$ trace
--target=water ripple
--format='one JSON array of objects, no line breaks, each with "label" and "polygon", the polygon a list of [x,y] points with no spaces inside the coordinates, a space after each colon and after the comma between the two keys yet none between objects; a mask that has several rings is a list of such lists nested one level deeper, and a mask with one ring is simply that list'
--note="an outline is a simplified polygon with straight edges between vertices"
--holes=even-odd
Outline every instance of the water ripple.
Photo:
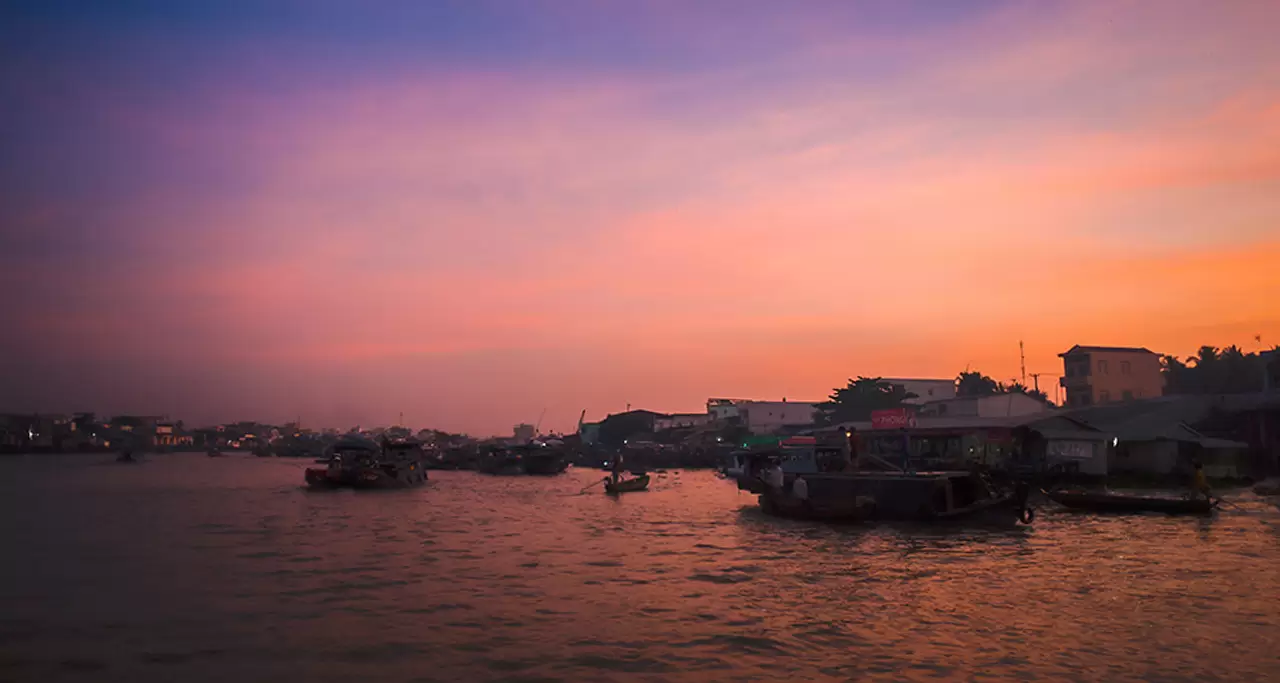
[{"label": "water ripple", "polygon": [[1100,517],[1043,510],[1035,526],[828,526],[768,518],[730,485],[700,471],[660,475],[644,496],[574,495],[598,473],[577,471],[555,478],[489,478],[471,473],[435,472],[430,487],[388,494],[311,494],[297,486],[305,463],[233,457],[157,456],[145,468],[103,467],[93,458],[0,460],[0,531],[9,561],[0,564],[0,679],[41,681],[410,680],[430,681],[979,680],[1280,680],[1274,633],[1279,632],[1280,510],[1265,500],[1242,496],[1237,509],[1208,520],[1161,517]]}]

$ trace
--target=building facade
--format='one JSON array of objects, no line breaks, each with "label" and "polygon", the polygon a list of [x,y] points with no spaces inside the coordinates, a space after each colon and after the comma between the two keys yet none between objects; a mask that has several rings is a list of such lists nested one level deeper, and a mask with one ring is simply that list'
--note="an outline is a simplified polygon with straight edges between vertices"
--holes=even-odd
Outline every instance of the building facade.
[{"label": "building facade", "polygon": [[533,440],[536,435],[536,430],[534,425],[523,423],[513,426],[513,437],[516,442],[527,442]]},{"label": "building facade", "polygon": [[1048,412],[1049,406],[1042,401],[1020,392],[1014,392],[983,396],[963,397],[925,403],[919,407],[919,416],[963,416],[989,418],[1034,415]]},{"label": "building facade", "polygon": [[810,425],[814,423],[818,402],[792,402],[784,401],[743,401],[736,406],[743,425],[751,434],[768,434],[786,426]]},{"label": "building facade", "polygon": [[654,418],[654,432],[672,429],[695,427],[708,424],[711,420],[711,415],[707,413],[678,413],[676,414],[664,415]]},{"label": "building facade", "polygon": [[1078,345],[1059,355],[1063,358],[1064,373],[1059,382],[1066,394],[1063,406],[1071,408],[1162,396],[1164,386],[1159,356],[1146,348],[1087,346]]}]

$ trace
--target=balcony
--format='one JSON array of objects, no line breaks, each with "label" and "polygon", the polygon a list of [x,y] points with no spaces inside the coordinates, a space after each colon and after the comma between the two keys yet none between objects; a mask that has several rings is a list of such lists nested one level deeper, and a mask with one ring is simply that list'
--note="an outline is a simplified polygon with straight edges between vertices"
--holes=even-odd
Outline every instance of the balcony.
[{"label": "balcony", "polygon": [[1086,374],[1073,374],[1061,377],[1059,383],[1061,387],[1069,389],[1074,388],[1085,388],[1091,386],[1091,377]]}]

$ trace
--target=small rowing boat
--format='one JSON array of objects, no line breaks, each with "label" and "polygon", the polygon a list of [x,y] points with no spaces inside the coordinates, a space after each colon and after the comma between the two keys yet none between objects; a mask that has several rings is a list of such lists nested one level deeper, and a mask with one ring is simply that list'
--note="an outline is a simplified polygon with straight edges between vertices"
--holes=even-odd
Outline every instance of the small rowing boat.
[{"label": "small rowing boat", "polygon": [[611,494],[619,494],[625,492],[633,492],[646,490],[650,482],[650,477],[646,474],[631,479],[621,480],[617,482],[606,481],[605,486],[606,493]]},{"label": "small rowing boat", "polygon": [[1202,498],[1144,496],[1100,491],[1042,491],[1050,499],[1070,509],[1100,512],[1134,513],[1145,512],[1155,512],[1169,514],[1208,514],[1216,507],[1219,501]]}]

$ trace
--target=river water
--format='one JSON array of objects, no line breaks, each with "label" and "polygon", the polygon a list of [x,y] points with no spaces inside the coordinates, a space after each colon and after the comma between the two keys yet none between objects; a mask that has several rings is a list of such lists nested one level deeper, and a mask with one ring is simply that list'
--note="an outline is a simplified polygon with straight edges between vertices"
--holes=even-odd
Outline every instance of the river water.
[{"label": "river water", "polygon": [[1231,498],[1241,507],[1204,519],[1155,516],[1101,517],[1043,510],[1033,526],[834,527],[763,517],[748,494],[704,471],[657,474],[651,491],[612,499],[596,489],[578,493],[602,474],[578,469],[554,478],[494,478],[467,472],[434,472],[426,488],[387,492],[307,492],[301,488],[303,462],[275,459],[166,454],[136,465],[115,465],[107,455],[0,458],[0,681],[703,681],[900,680],[1280,681],[1280,510],[1249,493]]}]

